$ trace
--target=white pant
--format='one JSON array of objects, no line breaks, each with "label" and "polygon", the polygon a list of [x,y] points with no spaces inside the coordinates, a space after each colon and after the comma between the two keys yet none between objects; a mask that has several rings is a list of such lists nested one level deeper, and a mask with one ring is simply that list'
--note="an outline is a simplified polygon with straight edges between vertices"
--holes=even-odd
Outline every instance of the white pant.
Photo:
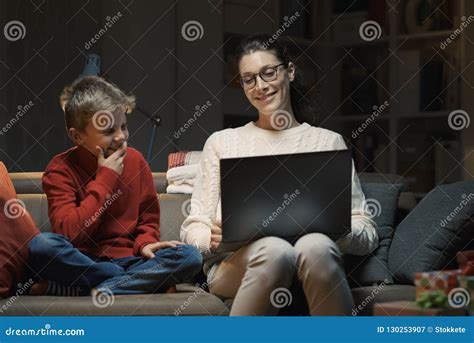
[{"label": "white pant", "polygon": [[277,299],[271,299],[273,291],[279,288],[289,289],[296,274],[302,285],[309,307],[311,315],[350,315],[353,305],[353,301],[351,293],[342,264],[342,255],[336,244],[324,234],[312,233],[301,237],[293,246],[285,240],[275,237],[265,237],[243,247],[223,260],[208,280],[211,293],[226,298],[234,298],[233,304],[230,315],[242,316],[257,315],[277,315],[279,303]]}]

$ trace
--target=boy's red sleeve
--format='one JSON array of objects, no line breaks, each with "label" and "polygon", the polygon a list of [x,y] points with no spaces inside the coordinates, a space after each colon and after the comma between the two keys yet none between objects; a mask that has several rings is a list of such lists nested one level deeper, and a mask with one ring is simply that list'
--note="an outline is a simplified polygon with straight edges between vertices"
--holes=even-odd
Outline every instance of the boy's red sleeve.
[{"label": "boy's red sleeve", "polygon": [[53,164],[53,168],[49,165],[42,178],[43,188],[47,196],[49,209],[48,212],[53,232],[61,234],[69,238],[74,245],[80,245],[93,237],[94,233],[101,221],[101,214],[97,210],[102,207],[107,199],[106,196],[113,193],[120,175],[106,167],[99,167],[96,174],[96,179],[88,183],[84,200],[78,203],[76,192],[80,187],[62,164]]},{"label": "boy's red sleeve", "polygon": [[147,162],[141,157],[140,169],[141,179],[140,185],[141,190],[139,214],[138,222],[136,230],[136,236],[134,246],[134,254],[139,256],[143,247],[143,246],[160,241],[160,211],[158,199],[153,180],[152,174]]}]

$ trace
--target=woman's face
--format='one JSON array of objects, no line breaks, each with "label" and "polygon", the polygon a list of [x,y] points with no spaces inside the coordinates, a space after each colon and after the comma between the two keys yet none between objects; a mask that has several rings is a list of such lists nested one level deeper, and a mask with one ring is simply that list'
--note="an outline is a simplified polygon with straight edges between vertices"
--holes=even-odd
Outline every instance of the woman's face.
[{"label": "woman's face", "polygon": [[257,74],[282,63],[273,53],[265,51],[257,51],[250,54],[245,55],[240,59],[239,67],[240,77],[245,80],[249,80],[252,76],[256,77],[255,86],[251,87],[244,85],[244,92],[249,101],[258,111],[260,115],[270,115],[278,110],[283,110],[291,113],[290,88],[290,83],[295,77],[294,65],[290,62],[288,67],[282,66],[278,66],[276,79],[272,81],[265,81],[259,76],[254,74]]}]

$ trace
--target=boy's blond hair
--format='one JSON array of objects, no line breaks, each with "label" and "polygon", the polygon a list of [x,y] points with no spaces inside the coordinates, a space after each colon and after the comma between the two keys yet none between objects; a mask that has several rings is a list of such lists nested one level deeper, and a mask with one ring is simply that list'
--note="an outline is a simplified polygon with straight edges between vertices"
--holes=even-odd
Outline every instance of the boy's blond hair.
[{"label": "boy's blond hair", "polygon": [[121,106],[128,113],[134,109],[135,105],[135,97],[132,95],[127,95],[115,85],[107,81],[100,77],[94,76],[88,76],[77,80],[64,88],[60,96],[60,103],[65,115],[65,121],[67,130],[74,128],[80,131],[84,131],[88,121],[95,113],[102,111],[108,111],[112,112]]}]

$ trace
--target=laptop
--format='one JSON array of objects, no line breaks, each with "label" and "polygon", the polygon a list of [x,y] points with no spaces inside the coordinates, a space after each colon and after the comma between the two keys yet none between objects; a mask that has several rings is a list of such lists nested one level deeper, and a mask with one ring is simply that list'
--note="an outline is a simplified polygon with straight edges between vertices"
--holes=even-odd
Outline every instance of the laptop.
[{"label": "laptop", "polygon": [[293,243],[303,235],[316,232],[325,234],[335,241],[351,231],[351,184],[352,162],[349,150],[331,151],[225,159],[220,159],[222,222],[222,241],[217,252],[232,252],[260,238],[268,236],[276,236]]}]

